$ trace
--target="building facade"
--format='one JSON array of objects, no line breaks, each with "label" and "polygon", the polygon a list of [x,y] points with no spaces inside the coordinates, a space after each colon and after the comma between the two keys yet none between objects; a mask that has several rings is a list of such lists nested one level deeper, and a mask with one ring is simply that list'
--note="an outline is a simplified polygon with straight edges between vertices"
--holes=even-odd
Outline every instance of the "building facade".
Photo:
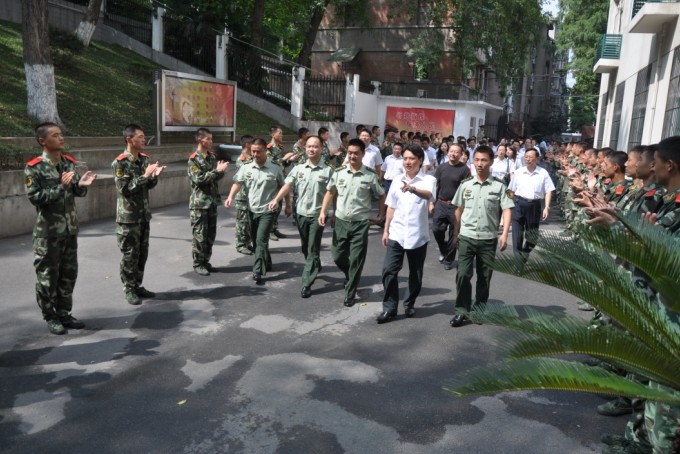
[{"label": "building facade", "polygon": [[599,96],[595,143],[597,147],[607,146],[617,150],[628,150],[634,146],[657,143],[663,138],[680,134],[680,31],[677,26],[680,9],[680,1],[610,0],[607,33],[601,38],[593,71],[602,74]]}]

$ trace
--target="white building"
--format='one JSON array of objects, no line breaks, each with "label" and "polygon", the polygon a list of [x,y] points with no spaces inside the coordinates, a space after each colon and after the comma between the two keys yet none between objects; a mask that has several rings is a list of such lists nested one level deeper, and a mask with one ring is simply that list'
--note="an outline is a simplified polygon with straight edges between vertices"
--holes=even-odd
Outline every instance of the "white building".
[{"label": "white building", "polygon": [[632,146],[657,143],[663,138],[680,134],[680,29],[678,23],[680,0],[610,0],[607,34],[603,35],[597,53],[594,71],[602,74],[599,96],[595,143],[596,147],[608,146],[616,150],[629,150]]}]

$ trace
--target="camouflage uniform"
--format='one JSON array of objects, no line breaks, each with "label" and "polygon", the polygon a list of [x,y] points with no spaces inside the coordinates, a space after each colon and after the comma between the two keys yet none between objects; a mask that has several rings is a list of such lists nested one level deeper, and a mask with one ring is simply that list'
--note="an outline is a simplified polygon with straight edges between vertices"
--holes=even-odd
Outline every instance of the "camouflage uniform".
[{"label": "camouflage uniform", "polygon": [[28,162],[25,168],[25,187],[30,202],[36,207],[37,217],[33,232],[34,265],[37,277],[36,286],[36,299],[45,320],[54,320],[68,316],[72,308],[72,295],[78,273],[77,252],[77,243],[78,223],[74,197],[85,197],[87,189],[78,186],[79,176],[76,172],[69,188],[64,189],[61,183],[61,173],[75,170],[75,159],[63,153],[60,161],[54,163],[46,151],[42,155]]},{"label": "camouflage uniform", "polygon": [[148,191],[157,185],[157,179],[144,177],[144,173],[149,164],[149,155],[142,153],[135,159],[131,153],[124,151],[112,162],[117,197],[116,220],[116,230],[118,246],[123,254],[120,265],[120,276],[126,292],[131,291],[136,293],[141,286],[143,278],[145,265],[148,257],[149,241],[149,222],[151,218],[149,203]]},{"label": "camouflage uniform", "polygon": [[330,157],[328,165],[335,171],[341,168],[345,159],[347,155],[347,149],[341,145],[337,148],[340,154]]},{"label": "camouflage uniform", "polygon": [[198,150],[190,155],[188,162],[188,175],[191,182],[192,192],[190,198],[190,218],[193,234],[192,245],[193,267],[204,267],[208,269],[216,234],[217,214],[217,206],[222,202],[218,189],[218,181],[224,177],[224,172],[217,172],[217,159],[214,153],[210,152],[204,154]]},{"label": "camouflage uniform", "polygon": [[[235,197],[235,201],[237,209],[235,230],[236,236],[236,249],[240,252],[247,250],[254,251],[253,243],[251,238],[250,225],[250,219],[248,209],[248,197],[246,189],[239,190]],[[236,163],[237,171],[245,164],[252,162],[252,158],[243,153],[241,154]]]}]

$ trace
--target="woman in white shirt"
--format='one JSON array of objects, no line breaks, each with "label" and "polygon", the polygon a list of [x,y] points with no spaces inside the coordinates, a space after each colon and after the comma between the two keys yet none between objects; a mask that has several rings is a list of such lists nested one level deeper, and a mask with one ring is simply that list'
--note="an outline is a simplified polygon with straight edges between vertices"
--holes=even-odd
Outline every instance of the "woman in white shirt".
[{"label": "woman in white shirt", "polygon": [[387,208],[382,244],[387,248],[383,268],[383,283],[384,289],[383,310],[376,320],[380,325],[396,317],[399,299],[398,274],[402,267],[405,254],[408,261],[409,270],[408,293],[404,300],[405,316],[411,318],[415,313],[414,304],[422,286],[423,269],[429,240],[429,231],[428,208],[436,189],[436,179],[432,176],[420,172],[424,159],[424,152],[421,147],[410,144],[402,154],[404,172],[399,179],[394,179],[385,201]]},{"label": "woman in white shirt", "polygon": [[499,145],[497,148],[497,155],[491,167],[491,172],[494,177],[498,178],[507,182],[509,178],[506,181],[506,176],[509,176],[510,172],[509,163],[506,157],[506,147],[503,145]]}]

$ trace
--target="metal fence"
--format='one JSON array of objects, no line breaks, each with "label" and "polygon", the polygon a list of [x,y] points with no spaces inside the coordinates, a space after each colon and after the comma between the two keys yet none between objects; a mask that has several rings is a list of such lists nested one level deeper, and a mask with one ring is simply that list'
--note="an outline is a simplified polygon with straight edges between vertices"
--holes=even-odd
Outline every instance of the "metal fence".
[{"label": "metal fence", "polygon": [[152,35],[151,18],[154,10],[145,3],[133,0],[107,0],[106,4],[106,8],[103,15],[103,23],[145,44],[150,46],[152,42]]},{"label": "metal fence", "polygon": [[186,18],[177,18],[167,14],[163,19],[164,27],[164,51],[169,55],[187,64],[203,71],[213,76],[215,75],[216,57],[216,34],[213,29],[198,22],[193,21]]},{"label": "metal fence", "polygon": [[344,121],[345,105],[346,83],[345,78],[318,76],[304,80],[304,119],[311,120]]},{"label": "metal fence", "polygon": [[237,82],[240,88],[252,94],[263,98],[283,108],[290,109],[293,65],[270,56],[263,55],[254,48],[230,39],[227,47],[228,63],[228,78]]},{"label": "metal fence", "polygon": [[380,91],[382,95],[408,97],[438,99],[447,99],[473,101],[482,101],[486,99],[486,93],[476,92],[466,85],[458,83],[445,83],[417,82],[381,82]]}]

